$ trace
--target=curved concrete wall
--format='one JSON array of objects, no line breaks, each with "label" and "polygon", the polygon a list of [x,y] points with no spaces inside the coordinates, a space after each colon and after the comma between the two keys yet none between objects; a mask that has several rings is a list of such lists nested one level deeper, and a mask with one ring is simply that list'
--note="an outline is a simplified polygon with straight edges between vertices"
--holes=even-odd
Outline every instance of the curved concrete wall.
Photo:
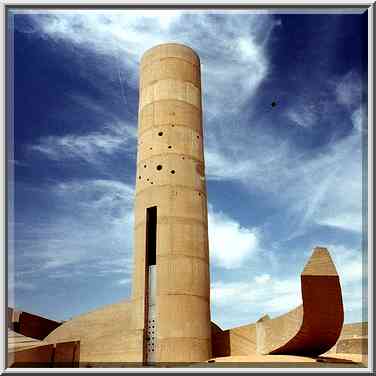
[{"label": "curved concrete wall", "polygon": [[156,264],[157,273],[156,292],[157,327],[156,342],[156,362],[192,362],[210,359],[211,348],[210,315],[209,296],[210,292],[207,220],[207,203],[204,168],[201,98],[200,63],[198,56],[193,50],[185,46],[176,44],[163,44],[155,47],[146,52],[141,60],[138,145],[135,211],[135,245],[133,289],[133,298],[136,304],[136,327],[145,330],[146,238],[146,211],[148,207],[157,206],[157,231]]},{"label": "curved concrete wall", "polygon": [[106,306],[76,317],[66,322],[49,334],[44,340],[49,343],[54,343],[68,341],[80,341],[80,363],[92,362],[96,363],[111,362],[139,362],[142,357],[142,339],[143,335],[142,331],[134,330],[132,306],[131,301],[122,301],[122,302]]},{"label": "curved concrete wall", "polygon": [[303,305],[273,320],[266,316],[260,319],[256,324],[257,351],[263,354],[285,354],[308,355],[320,355],[332,348],[339,338],[342,328],[344,315],[341,288],[339,278],[333,262],[327,249],[322,247],[316,247],[313,252],[301,275],[301,285]]}]

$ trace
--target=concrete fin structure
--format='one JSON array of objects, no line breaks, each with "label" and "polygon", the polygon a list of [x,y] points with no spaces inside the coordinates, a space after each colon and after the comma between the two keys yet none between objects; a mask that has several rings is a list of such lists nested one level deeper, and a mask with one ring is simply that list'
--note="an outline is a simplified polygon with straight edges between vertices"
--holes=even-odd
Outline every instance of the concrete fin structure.
[{"label": "concrete fin structure", "polygon": [[256,322],[256,343],[257,353],[266,354],[321,355],[334,346],[340,336],[344,317],[341,288],[338,274],[329,253],[326,248],[316,247],[313,252],[301,275],[301,284],[303,305],[302,305],[287,313],[274,319],[264,316]]}]

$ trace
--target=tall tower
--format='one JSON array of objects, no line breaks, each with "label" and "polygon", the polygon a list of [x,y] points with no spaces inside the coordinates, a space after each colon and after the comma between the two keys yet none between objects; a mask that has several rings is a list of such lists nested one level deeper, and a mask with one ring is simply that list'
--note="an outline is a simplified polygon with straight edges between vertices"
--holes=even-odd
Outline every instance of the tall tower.
[{"label": "tall tower", "polygon": [[210,329],[210,282],[208,248],[207,202],[204,166],[200,66],[199,57],[191,48],[178,44],[162,44],[148,50],[141,59],[137,166],[135,208],[135,242],[133,298],[137,313],[137,329],[144,329],[144,362],[195,362],[209,359],[211,354]]}]

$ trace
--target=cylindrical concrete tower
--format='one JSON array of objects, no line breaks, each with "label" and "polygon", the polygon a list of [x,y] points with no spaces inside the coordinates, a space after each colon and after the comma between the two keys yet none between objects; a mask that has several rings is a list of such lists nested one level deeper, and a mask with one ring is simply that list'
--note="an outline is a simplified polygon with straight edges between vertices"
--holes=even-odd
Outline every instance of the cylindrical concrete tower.
[{"label": "cylindrical concrete tower", "polygon": [[144,362],[191,362],[207,360],[211,354],[210,327],[210,285],[208,247],[207,202],[204,167],[200,69],[199,56],[190,48],[177,44],[163,44],[148,50],[142,58],[140,72],[139,126],[135,208],[135,262],[133,286],[133,300],[136,307],[137,329],[145,330],[144,345]]}]

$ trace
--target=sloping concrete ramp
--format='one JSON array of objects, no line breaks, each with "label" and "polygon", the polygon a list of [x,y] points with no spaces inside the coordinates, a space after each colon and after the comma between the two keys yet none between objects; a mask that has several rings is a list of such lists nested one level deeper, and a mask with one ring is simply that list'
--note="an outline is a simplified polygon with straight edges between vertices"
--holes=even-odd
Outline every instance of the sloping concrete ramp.
[{"label": "sloping concrete ramp", "polygon": [[313,252],[301,275],[302,305],[275,319],[271,319],[266,314],[256,322],[256,351],[261,354],[283,354],[316,356],[324,353],[334,346],[340,335],[343,324],[344,315],[341,288],[338,274],[327,248],[316,247]]}]

